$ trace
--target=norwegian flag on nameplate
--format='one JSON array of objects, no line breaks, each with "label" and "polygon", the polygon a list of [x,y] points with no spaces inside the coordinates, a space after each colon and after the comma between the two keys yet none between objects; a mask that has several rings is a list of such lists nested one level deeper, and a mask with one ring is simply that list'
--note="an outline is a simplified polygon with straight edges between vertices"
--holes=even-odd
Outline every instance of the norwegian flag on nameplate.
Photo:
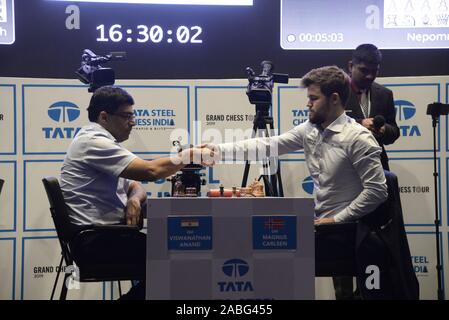
[{"label": "norwegian flag on nameplate", "polygon": [[281,218],[271,218],[271,217],[266,220],[264,225],[266,229],[273,230],[279,230],[284,228],[285,226],[285,219]]}]

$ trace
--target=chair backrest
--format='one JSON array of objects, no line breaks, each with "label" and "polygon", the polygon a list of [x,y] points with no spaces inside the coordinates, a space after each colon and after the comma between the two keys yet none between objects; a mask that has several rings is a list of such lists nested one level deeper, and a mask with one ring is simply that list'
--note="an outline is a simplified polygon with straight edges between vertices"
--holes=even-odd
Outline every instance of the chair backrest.
[{"label": "chair backrest", "polygon": [[4,182],[4,180],[2,179],[0,179],[0,195],[2,190],[2,189]]},{"label": "chair backrest", "polygon": [[46,177],[42,179],[50,205],[50,209],[53,220],[59,240],[64,242],[66,244],[71,240],[75,233],[75,230],[73,225],[70,221],[65,201],[57,178],[53,177]]},{"label": "chair backrest", "polygon": [[381,204],[372,212],[362,217],[361,221],[372,228],[382,228],[392,221],[394,214],[394,209],[400,199],[397,198],[397,193],[398,183],[397,176],[393,173],[389,171],[384,170],[386,181],[388,196],[386,200]]},{"label": "chair backrest", "polygon": [[[340,223],[324,224],[315,227],[316,233],[322,237],[331,234],[354,234],[354,244],[355,248],[359,248],[370,234],[370,231],[379,230],[391,223],[395,213],[395,207],[399,200],[397,195],[398,185],[397,178],[395,174],[385,170],[386,181],[388,192],[387,200],[382,203],[373,211],[367,214],[357,221],[352,221]],[[342,259],[338,261],[316,261],[316,272],[317,276],[341,276],[356,275],[355,262],[357,258],[357,251],[354,251],[354,256],[346,259]]]}]

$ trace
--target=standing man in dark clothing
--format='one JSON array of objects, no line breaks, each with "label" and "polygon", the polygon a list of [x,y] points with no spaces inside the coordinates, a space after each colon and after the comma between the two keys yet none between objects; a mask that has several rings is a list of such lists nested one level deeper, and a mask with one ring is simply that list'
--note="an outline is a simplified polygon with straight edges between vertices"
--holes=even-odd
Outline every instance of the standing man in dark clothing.
[{"label": "standing man in dark clothing", "polygon": [[352,59],[348,65],[351,78],[351,91],[346,106],[346,113],[372,132],[382,149],[381,158],[382,165],[384,169],[389,170],[388,159],[384,146],[394,143],[400,137],[400,132],[395,119],[396,115],[392,91],[374,81],[378,75],[382,58],[381,53],[377,47],[372,44],[361,44],[355,50],[352,55]]},{"label": "standing man in dark clothing", "polygon": [[[395,120],[396,116],[393,95],[392,91],[374,81],[379,73],[382,55],[378,48],[372,44],[361,44],[353,51],[351,60],[348,64],[349,72],[351,79],[351,89],[345,108],[346,114],[371,131],[382,149],[380,156],[383,169],[389,170],[388,157],[386,152],[384,146],[394,143],[400,137],[400,132]],[[354,296],[353,289],[353,281],[352,277],[333,277],[333,281],[337,300],[355,299],[359,298],[357,291]]]}]

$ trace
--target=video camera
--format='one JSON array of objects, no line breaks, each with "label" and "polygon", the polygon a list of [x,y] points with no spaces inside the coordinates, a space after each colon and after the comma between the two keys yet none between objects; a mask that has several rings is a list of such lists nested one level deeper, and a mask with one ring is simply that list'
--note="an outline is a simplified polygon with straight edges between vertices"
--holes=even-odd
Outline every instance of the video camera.
[{"label": "video camera", "polygon": [[260,105],[272,105],[272,90],[275,83],[288,83],[289,79],[289,75],[287,74],[272,73],[274,66],[271,61],[263,61],[261,64],[262,72],[259,76],[255,76],[255,73],[253,69],[249,67],[246,68],[246,71],[249,82],[246,93],[248,97],[251,104]]},{"label": "video camera", "polygon": [[79,80],[85,84],[89,84],[90,86],[88,90],[89,92],[93,92],[97,89],[103,86],[109,85],[113,85],[115,82],[115,73],[113,69],[109,68],[104,68],[100,65],[109,61],[122,61],[126,59],[126,52],[111,52],[110,54],[103,56],[98,56],[89,49],[84,49],[82,56],[81,66],[76,72]]},{"label": "video camera", "polygon": [[449,104],[445,104],[437,102],[435,102],[428,105],[427,108],[426,114],[429,115],[431,115],[433,117],[438,117],[441,115],[448,115],[449,113]]}]

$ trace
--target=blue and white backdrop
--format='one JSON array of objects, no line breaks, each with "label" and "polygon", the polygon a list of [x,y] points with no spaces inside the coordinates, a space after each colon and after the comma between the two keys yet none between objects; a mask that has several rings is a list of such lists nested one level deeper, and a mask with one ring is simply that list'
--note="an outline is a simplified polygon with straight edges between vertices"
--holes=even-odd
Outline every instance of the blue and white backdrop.
[{"label": "blue and white backdrop", "polygon": [[[49,299],[60,256],[60,249],[49,211],[49,206],[41,181],[43,176],[57,176],[68,145],[80,127],[87,123],[86,109],[90,96],[86,87],[73,80],[0,78],[0,177],[6,181],[0,197],[0,299]],[[244,137],[245,131],[252,128],[254,106],[250,105],[245,94],[246,80],[126,81],[117,82],[134,96],[137,124],[129,140],[123,145],[146,160],[169,154],[173,138],[181,138],[183,143],[198,143],[209,140],[218,133],[225,137],[225,129],[240,129]],[[427,104],[438,101],[448,103],[449,77],[414,77],[410,78],[382,78],[377,80],[393,90],[397,112],[396,117],[401,130],[401,138],[388,148],[392,171],[398,174],[405,221],[413,262],[421,287],[421,298],[435,300],[437,284],[435,268],[436,254],[433,222],[434,218],[434,197],[431,120],[425,113]],[[294,79],[288,84],[275,87],[272,111],[276,127],[282,133],[308,119],[305,90],[299,86],[299,79]],[[443,274],[446,293],[449,288],[447,277],[449,248],[448,185],[449,146],[447,117],[443,117],[437,133],[439,188]],[[295,152],[282,157],[281,168],[286,196],[313,197],[312,183],[305,167],[303,152]],[[240,184],[244,165],[219,165],[205,171],[207,184],[203,191],[223,185],[231,187]],[[116,284],[106,283],[82,284],[69,291],[68,299],[116,299],[118,292]],[[143,183],[150,197],[165,197],[170,189],[170,183],[160,179],[154,183]],[[333,299],[333,292],[330,278],[316,279],[316,298],[321,299]],[[251,166],[250,180],[260,175],[257,167]]]}]

